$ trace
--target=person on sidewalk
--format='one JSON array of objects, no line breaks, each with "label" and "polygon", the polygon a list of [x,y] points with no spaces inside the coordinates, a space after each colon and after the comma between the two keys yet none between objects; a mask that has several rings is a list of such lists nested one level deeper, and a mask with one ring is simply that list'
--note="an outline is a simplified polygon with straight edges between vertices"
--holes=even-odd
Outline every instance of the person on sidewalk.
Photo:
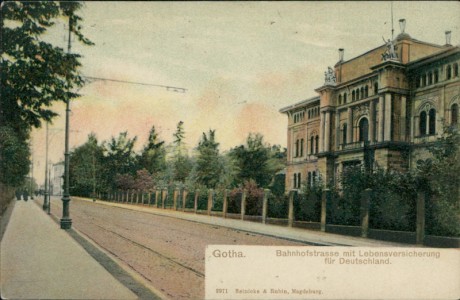
[{"label": "person on sidewalk", "polygon": [[21,200],[21,191],[17,189],[15,192],[16,197],[18,201]]},{"label": "person on sidewalk", "polygon": [[29,195],[27,190],[24,190],[23,195],[24,201],[28,201],[28,197]]}]

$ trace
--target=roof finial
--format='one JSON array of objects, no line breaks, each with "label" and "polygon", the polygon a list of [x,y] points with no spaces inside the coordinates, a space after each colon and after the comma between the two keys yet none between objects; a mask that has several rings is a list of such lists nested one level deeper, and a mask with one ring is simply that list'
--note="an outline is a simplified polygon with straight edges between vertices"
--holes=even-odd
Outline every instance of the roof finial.
[{"label": "roof finial", "polygon": [[392,27],[391,31],[392,37],[392,41],[394,38],[394,32],[393,17],[393,1],[391,1],[391,23]]},{"label": "roof finial", "polygon": [[451,31],[449,30],[447,31],[445,31],[446,43],[446,45],[450,45],[451,41]]},{"label": "roof finial", "polygon": [[400,19],[399,22],[402,35],[404,33],[405,33],[406,20],[404,19]]}]

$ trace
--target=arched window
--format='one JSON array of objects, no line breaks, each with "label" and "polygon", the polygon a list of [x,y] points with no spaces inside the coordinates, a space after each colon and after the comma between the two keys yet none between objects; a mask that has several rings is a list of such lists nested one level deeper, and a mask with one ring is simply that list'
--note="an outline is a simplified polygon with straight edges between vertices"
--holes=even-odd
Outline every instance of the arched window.
[{"label": "arched window", "polygon": [[297,186],[297,173],[294,173],[294,177],[293,188],[296,188]]},{"label": "arched window", "polygon": [[374,85],[374,95],[377,95],[378,93],[378,82],[375,82]]},{"label": "arched window", "polygon": [[355,91],[352,91],[352,101],[355,101],[356,100],[355,95]]},{"label": "arched window", "polygon": [[344,104],[348,103],[347,102],[347,95],[345,92],[344,94],[343,97],[344,95],[343,100]]},{"label": "arched window", "polygon": [[368,92],[369,89],[367,85],[366,85],[364,89],[366,99],[369,95]]},{"label": "arched window", "polygon": [[420,134],[421,136],[426,135],[426,129],[427,123],[426,125],[427,117],[425,110],[424,112],[423,110],[420,114],[419,126]]},{"label": "arched window", "polygon": [[346,122],[343,126],[342,137],[342,144],[346,144],[347,142],[347,125]]},{"label": "arched window", "polygon": [[314,152],[314,138],[315,137],[311,136],[310,141],[310,154],[313,154]]},{"label": "arched window", "polygon": [[311,186],[312,186],[312,176],[311,172],[308,172],[308,185]]},{"label": "arched window", "polygon": [[458,123],[458,115],[459,111],[458,104],[453,104],[451,108],[451,125],[457,125]]},{"label": "arched window", "polygon": [[447,67],[446,73],[446,77],[447,81],[449,78],[450,80],[452,76],[452,72],[451,67],[449,64]]},{"label": "arched window", "polygon": [[422,87],[425,87],[427,84],[427,79],[426,81],[427,77],[425,73],[423,76],[422,74],[422,85],[421,83]]},{"label": "arched window", "polygon": [[356,100],[359,100],[360,98],[360,92],[359,87],[356,91]]},{"label": "arched window", "polygon": [[438,83],[439,79],[439,74],[438,70],[435,70],[434,73],[434,83]]},{"label": "arched window", "polygon": [[364,93],[364,87],[361,87],[361,91],[360,95],[361,93],[361,98],[365,98],[366,97]]},{"label": "arched window", "polygon": [[368,126],[369,128],[368,119],[366,118],[362,118],[359,123],[359,141],[368,141]]},{"label": "arched window", "polygon": [[298,173],[297,176],[297,188],[300,188],[301,186],[301,173]]},{"label": "arched window", "polygon": [[303,157],[304,143],[304,139],[301,139],[300,142],[300,156]]},{"label": "arched window", "polygon": [[417,76],[415,80],[416,89],[417,88],[421,87],[420,86],[420,82],[421,80],[420,76]]},{"label": "arched window", "polygon": [[342,103],[342,95],[339,95],[338,98],[338,102],[340,106]]},{"label": "arched window", "polygon": [[435,134],[436,130],[436,112],[434,108],[429,110],[429,134]]},{"label": "arched window", "polygon": [[433,82],[432,78],[432,74],[430,71],[427,76],[428,76],[428,85],[431,85]]},{"label": "arched window", "polygon": [[315,140],[315,153],[318,153],[319,152],[318,148],[319,150],[319,137],[320,136],[316,135]]},{"label": "arched window", "polygon": [[458,77],[459,76],[459,72],[458,65],[456,62],[453,66],[453,72],[454,70],[453,74],[454,72],[454,77]]},{"label": "arched window", "polygon": [[297,139],[296,142],[296,157],[299,157],[300,153],[301,143],[300,145],[300,140]]}]

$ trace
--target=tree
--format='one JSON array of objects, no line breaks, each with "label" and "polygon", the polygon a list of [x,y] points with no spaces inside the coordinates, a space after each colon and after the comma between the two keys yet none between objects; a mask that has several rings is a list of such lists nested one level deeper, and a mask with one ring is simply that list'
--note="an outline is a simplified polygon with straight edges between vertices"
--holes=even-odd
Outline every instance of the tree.
[{"label": "tree", "polygon": [[136,157],[133,149],[136,141],[137,141],[137,137],[131,138],[133,139],[128,138],[128,134],[126,130],[125,132],[119,133],[118,138],[112,137],[109,142],[104,143],[105,157],[105,163],[107,167],[105,177],[106,175],[106,181],[112,189],[116,186],[115,182],[115,178],[116,174],[131,174],[133,177],[137,169]]},{"label": "tree", "polygon": [[418,180],[418,187],[431,195],[431,200],[428,205],[427,231],[431,234],[460,236],[460,230],[460,135],[457,127],[445,127],[442,136],[428,148],[433,157],[423,160],[419,160],[417,163],[416,175]]},{"label": "tree", "polygon": [[198,183],[203,185],[209,188],[216,188],[220,180],[220,177],[222,173],[222,167],[221,163],[219,159],[219,152],[218,148],[219,144],[215,140],[215,130],[209,130],[208,136],[206,133],[203,133],[202,137],[197,147],[198,154],[196,164],[196,174]]},{"label": "tree", "polygon": [[141,169],[143,170],[139,170],[136,172],[136,176],[134,180],[134,188],[138,190],[142,190],[145,191],[154,188],[153,179],[151,175],[146,169]]},{"label": "tree", "polygon": [[42,35],[54,24],[53,20],[61,15],[68,16],[73,25],[72,31],[84,45],[92,45],[92,42],[85,38],[81,32],[80,18],[75,12],[82,6],[77,2],[52,2],[44,1],[22,2],[17,1],[5,3],[2,10],[1,26],[2,30],[1,59],[2,74],[9,74],[1,78],[2,95],[1,100],[1,115],[3,123],[13,128],[16,132],[24,134],[31,127],[39,127],[42,120],[49,121],[57,114],[47,108],[55,101],[69,101],[77,97],[76,93],[70,92],[73,88],[83,86],[84,82],[78,71],[81,65],[79,61],[80,55],[73,53],[67,53],[62,49],[42,40]]},{"label": "tree", "polygon": [[152,126],[149,135],[147,143],[144,147],[139,158],[139,163],[140,167],[144,168],[152,174],[164,171],[166,167],[166,150],[164,146],[164,141],[160,141],[157,133],[154,126]]},{"label": "tree", "polygon": [[[14,132],[17,138],[16,147],[22,146],[15,156],[17,161],[23,161],[28,163],[28,151],[24,144],[29,138],[31,127],[39,128],[42,121],[50,121],[57,114],[49,109],[53,102],[60,101],[70,101],[79,95],[71,91],[75,88],[83,86],[84,82],[79,73],[80,61],[80,55],[73,53],[67,53],[63,49],[46,42],[42,38],[48,29],[53,26],[57,17],[64,16],[68,18],[72,33],[84,44],[92,46],[92,42],[85,38],[81,32],[81,19],[76,13],[81,7],[81,3],[75,2],[30,1],[11,1],[2,4],[2,15],[0,19],[1,35],[1,69],[3,75],[0,80],[2,95],[0,99],[0,118],[2,122],[2,132]],[[25,177],[27,168],[21,168],[16,176]],[[1,169],[1,174],[10,174],[11,170]],[[1,139],[2,149],[6,149],[6,140]]]},{"label": "tree", "polygon": [[28,158],[30,154],[29,145],[23,140],[21,140],[11,128],[6,126],[0,126],[0,171],[0,181],[9,186],[18,187],[24,183],[25,176],[29,173],[29,162]]},{"label": "tree", "polygon": [[261,187],[267,187],[270,183],[275,173],[284,168],[283,160],[285,159],[283,154],[280,151],[280,146],[276,146],[272,147],[264,142],[263,137],[260,133],[250,133],[246,141],[246,145],[241,145],[232,149],[229,154],[234,158],[238,167],[238,172],[236,180],[236,184],[241,184],[252,179]]},{"label": "tree", "polygon": [[69,171],[72,185],[70,187],[71,193],[75,195],[89,196],[94,192],[102,192],[104,186],[101,177],[103,173],[103,148],[100,144],[99,146],[96,134],[92,133],[88,135],[88,139],[86,143],[74,149],[70,156],[70,169]]},{"label": "tree", "polygon": [[192,168],[192,163],[190,159],[187,154],[186,146],[184,141],[185,139],[185,134],[183,126],[184,123],[181,120],[177,125],[176,131],[173,135],[174,139],[173,144],[173,157],[171,162],[173,171],[173,180],[178,181],[184,183],[190,172]]}]

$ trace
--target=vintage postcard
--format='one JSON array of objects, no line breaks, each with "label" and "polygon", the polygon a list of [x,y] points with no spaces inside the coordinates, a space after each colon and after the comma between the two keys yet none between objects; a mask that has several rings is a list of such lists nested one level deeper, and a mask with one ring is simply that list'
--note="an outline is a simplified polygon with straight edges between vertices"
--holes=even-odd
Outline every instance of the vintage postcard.
[{"label": "vintage postcard", "polygon": [[6,299],[458,299],[460,295],[460,177],[459,107],[460,103],[460,3],[445,1],[285,1],[281,2],[245,1],[187,2],[165,1],[77,1],[4,1],[2,5],[2,89],[0,134],[2,235],[1,295]]}]

